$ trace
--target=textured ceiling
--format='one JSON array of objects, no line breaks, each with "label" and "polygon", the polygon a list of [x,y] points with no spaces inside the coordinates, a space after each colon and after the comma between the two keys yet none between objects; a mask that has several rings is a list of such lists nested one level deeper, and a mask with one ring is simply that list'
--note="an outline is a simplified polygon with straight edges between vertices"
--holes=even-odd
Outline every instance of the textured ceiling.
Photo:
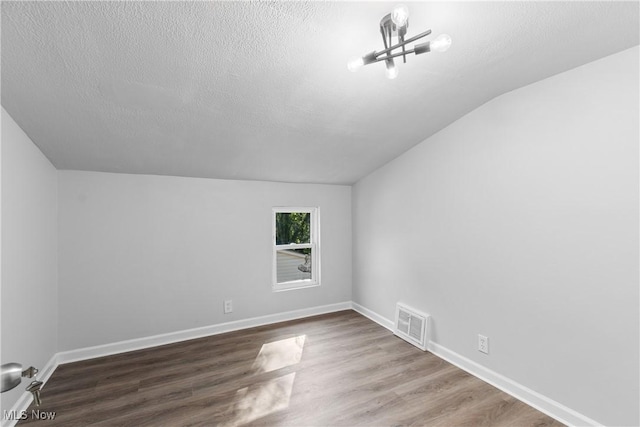
[{"label": "textured ceiling", "polygon": [[411,2],[409,36],[430,28],[434,35],[449,33],[454,43],[448,52],[410,57],[395,80],[386,80],[383,63],[366,66],[356,73],[348,72],[346,62],[351,57],[382,49],[378,26],[380,18],[394,8],[391,2],[12,2],[2,1],[2,104],[57,168],[217,178],[351,184],[487,101],[503,93],[635,45],[639,43],[638,2]]}]

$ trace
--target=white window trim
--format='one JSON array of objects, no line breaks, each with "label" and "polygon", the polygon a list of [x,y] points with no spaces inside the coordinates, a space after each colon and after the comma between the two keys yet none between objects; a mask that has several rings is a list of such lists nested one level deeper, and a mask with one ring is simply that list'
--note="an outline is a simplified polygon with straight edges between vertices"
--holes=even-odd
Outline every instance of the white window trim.
[{"label": "white window trim", "polygon": [[[274,207],[272,211],[272,286],[273,292],[307,288],[320,286],[320,275],[321,271],[320,264],[320,211],[319,207]],[[279,250],[294,249],[303,249],[306,248],[312,248],[312,273],[311,280],[299,280],[282,283],[277,283],[277,253]],[[298,244],[276,245],[276,213],[291,213],[293,212],[305,212],[311,214],[310,233],[310,243],[306,244]]]}]

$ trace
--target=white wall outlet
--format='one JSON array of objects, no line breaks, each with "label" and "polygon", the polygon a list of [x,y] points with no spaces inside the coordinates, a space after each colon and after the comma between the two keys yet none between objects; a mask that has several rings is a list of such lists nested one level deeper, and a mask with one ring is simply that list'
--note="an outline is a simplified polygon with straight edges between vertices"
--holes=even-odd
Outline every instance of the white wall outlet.
[{"label": "white wall outlet", "polygon": [[223,308],[224,314],[227,314],[233,312],[233,305],[232,300],[226,300],[225,299]]},{"label": "white wall outlet", "polygon": [[485,354],[489,354],[489,341],[488,337],[479,334],[478,337],[478,351],[485,353]]}]

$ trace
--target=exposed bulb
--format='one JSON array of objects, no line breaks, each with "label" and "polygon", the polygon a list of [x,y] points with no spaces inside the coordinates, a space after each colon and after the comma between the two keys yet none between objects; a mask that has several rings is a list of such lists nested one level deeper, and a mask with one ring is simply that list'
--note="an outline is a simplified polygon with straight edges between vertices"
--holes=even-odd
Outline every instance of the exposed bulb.
[{"label": "exposed bulb", "polygon": [[391,14],[391,18],[393,22],[396,26],[401,27],[405,26],[408,20],[409,14],[409,10],[407,6],[402,3],[394,8]]},{"label": "exposed bulb", "polygon": [[393,59],[392,59],[384,61],[386,62],[386,75],[388,79],[395,79],[398,75],[398,69],[395,65]]},{"label": "exposed bulb", "polygon": [[452,41],[450,36],[446,34],[441,34],[434,40],[430,42],[430,47],[431,51],[444,52],[450,48]]},{"label": "exposed bulb", "polygon": [[364,61],[362,57],[355,57],[351,59],[350,59],[347,65],[347,67],[351,72],[355,72],[361,67],[364,65]]}]

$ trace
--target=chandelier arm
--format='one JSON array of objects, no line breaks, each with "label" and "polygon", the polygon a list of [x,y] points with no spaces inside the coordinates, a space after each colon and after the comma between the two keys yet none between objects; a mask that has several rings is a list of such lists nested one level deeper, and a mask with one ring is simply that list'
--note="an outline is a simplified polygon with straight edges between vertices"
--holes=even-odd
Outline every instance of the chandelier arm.
[{"label": "chandelier arm", "polygon": [[[386,45],[386,39],[385,42],[385,50],[383,50],[379,52],[375,52],[375,56],[376,58],[381,55],[388,53],[397,48],[403,46],[421,38],[422,38],[431,34],[431,30],[430,29],[426,31],[397,44],[387,48]],[[409,53],[411,52],[406,52]]]},{"label": "chandelier arm", "polygon": [[415,48],[410,50],[406,50],[405,52],[400,52],[393,54],[384,56],[376,59],[370,62],[371,63],[381,62],[401,56],[410,54],[415,52]]},{"label": "chandelier arm", "polygon": [[383,41],[383,42],[385,49],[388,49],[388,46],[386,36],[386,32],[384,28],[385,27],[380,27],[381,34]]}]

